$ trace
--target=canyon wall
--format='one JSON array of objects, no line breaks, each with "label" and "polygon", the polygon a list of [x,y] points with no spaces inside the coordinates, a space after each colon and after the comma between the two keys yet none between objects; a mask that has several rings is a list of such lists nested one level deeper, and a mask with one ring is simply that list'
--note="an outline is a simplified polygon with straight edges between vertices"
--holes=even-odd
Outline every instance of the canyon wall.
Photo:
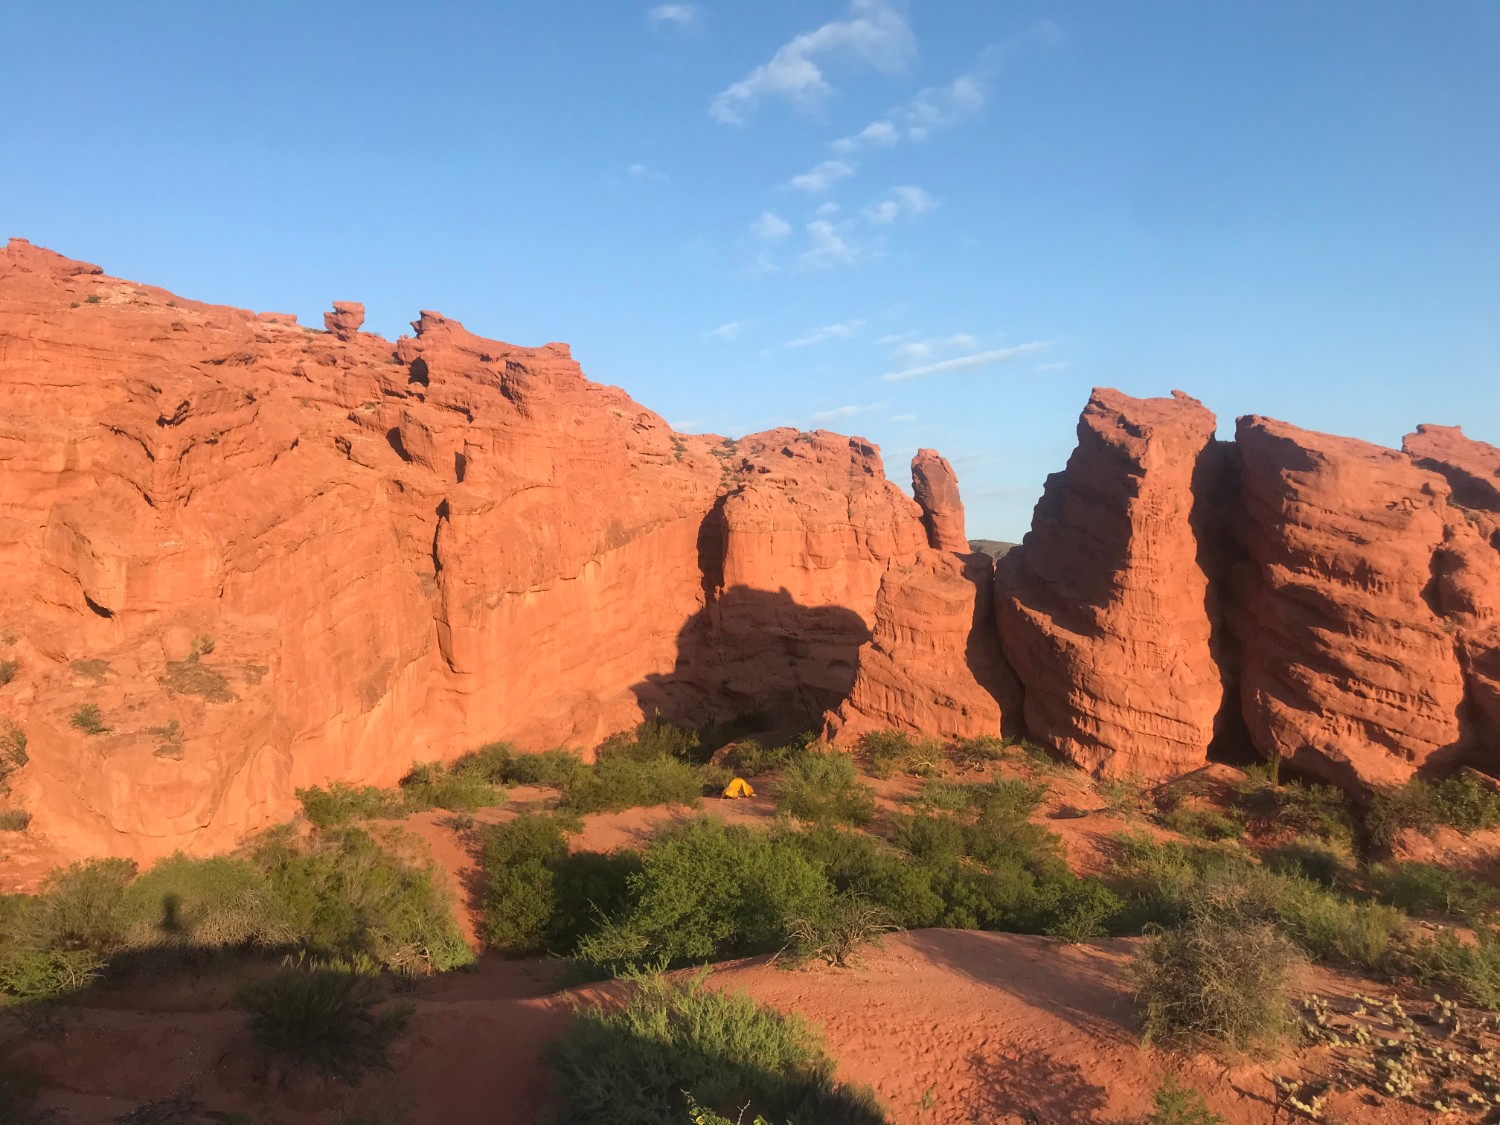
[{"label": "canyon wall", "polygon": [[758,710],[780,725],[817,723],[836,744],[888,727],[953,738],[1006,734],[1028,737],[1098,775],[1163,778],[1198,766],[1213,752],[1273,754],[1357,793],[1463,763],[1500,769],[1500,451],[1448,427],[1420,426],[1399,452],[1249,416],[1222,442],[1212,413],[1187,395],[1145,400],[1096,389],[1084,410],[1068,466],[1049,478],[1026,540],[998,562],[969,550],[957,478],[940,454],[922,449],[911,465],[914,501],[887,479],[878,449],[859,438],[781,429],[737,439],[681,434],[618,389],[587,381],[564,344],[525,349],[479,337],[432,311],[394,343],[362,331],[363,307],[337,301],[318,332],[287,316],[201,304],[14,240],[0,254],[0,668],[0,755],[25,731],[27,763],[11,771],[0,801],[33,812],[33,834],[66,855],[216,851],[296,810],[295,789],[335,779],[388,785],[417,760],[449,759],[489,739],[584,749],[651,714],[689,725]]}]

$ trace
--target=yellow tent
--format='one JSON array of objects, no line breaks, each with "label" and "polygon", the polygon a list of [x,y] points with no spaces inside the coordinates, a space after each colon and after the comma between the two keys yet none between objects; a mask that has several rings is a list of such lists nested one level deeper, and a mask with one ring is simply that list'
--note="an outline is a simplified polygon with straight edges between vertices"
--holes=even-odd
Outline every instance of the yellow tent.
[{"label": "yellow tent", "polygon": [[736,776],[722,791],[722,797],[730,799],[755,796],[754,791],[748,782]]}]

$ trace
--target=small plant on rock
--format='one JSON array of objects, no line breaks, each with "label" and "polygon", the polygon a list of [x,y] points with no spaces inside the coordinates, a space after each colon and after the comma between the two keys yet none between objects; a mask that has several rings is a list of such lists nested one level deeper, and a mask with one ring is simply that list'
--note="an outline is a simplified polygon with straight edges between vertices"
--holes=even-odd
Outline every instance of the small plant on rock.
[{"label": "small plant on rock", "polygon": [[237,1003],[250,1014],[250,1028],[255,1044],[265,1056],[354,1082],[368,1069],[387,1066],[387,1049],[408,1023],[412,1010],[405,1005],[376,1009],[383,998],[378,979],[362,974],[323,968],[291,968],[267,980],[245,986],[237,996]]},{"label": "small plant on rock", "polygon": [[86,703],[75,709],[70,716],[70,725],[88,735],[99,735],[108,732],[110,728],[105,724],[101,710],[96,704]]}]

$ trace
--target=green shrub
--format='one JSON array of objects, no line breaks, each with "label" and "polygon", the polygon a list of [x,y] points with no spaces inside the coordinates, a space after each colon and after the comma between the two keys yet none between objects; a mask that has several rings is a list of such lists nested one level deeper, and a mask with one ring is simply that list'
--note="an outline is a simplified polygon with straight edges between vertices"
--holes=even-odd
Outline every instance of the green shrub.
[{"label": "green shrub", "polygon": [[22,809],[12,808],[0,810],[0,832],[23,832],[29,827],[32,817],[31,813]]},{"label": "green shrub", "polygon": [[1010,746],[1004,739],[993,736],[980,736],[959,741],[952,749],[953,758],[960,767],[967,769],[981,769],[1004,760],[1009,754]]},{"label": "green shrub", "polygon": [[487,882],[484,911],[487,942],[494,948],[510,954],[532,954],[546,951],[549,928],[557,905],[555,864],[568,855],[568,834],[577,827],[555,817],[537,813],[523,813],[512,820],[491,826],[484,833],[481,859]]},{"label": "green shrub", "polygon": [[1301,956],[1294,944],[1267,922],[1224,914],[1206,913],[1191,917],[1178,928],[1157,929],[1148,936],[1132,962],[1132,980],[1144,1013],[1145,1041],[1185,1047],[1216,1046],[1234,1053],[1273,1048],[1285,1041],[1293,1030],[1290,991]]},{"label": "green shrub", "polygon": [[887,779],[899,771],[919,776],[929,776],[939,769],[943,760],[942,744],[936,740],[918,738],[905,732],[886,730],[870,732],[862,736],[860,744],[868,772],[876,778]]},{"label": "green shrub", "polygon": [[1168,1074],[1153,1093],[1153,1112],[1147,1116],[1143,1125],[1224,1125],[1224,1118],[1220,1115],[1210,1111],[1201,1093],[1190,1087],[1184,1087],[1178,1084],[1175,1076]]},{"label": "green shrub", "polygon": [[571,812],[583,814],[671,804],[697,806],[702,797],[703,783],[697,768],[679,759],[658,754],[640,755],[630,746],[602,749],[593,769],[581,771],[569,781],[563,791],[561,806]]},{"label": "green shrub", "polygon": [[180,854],[161,861],[125,887],[118,906],[118,916],[124,932],[124,944],[133,949],[164,947],[210,951],[258,946],[273,947],[291,944],[296,936],[283,905],[275,899],[265,874],[249,861],[224,857],[193,859]]},{"label": "green shrub", "polygon": [[1500,797],[1473,776],[1464,774],[1433,782],[1415,778],[1403,786],[1376,795],[1366,819],[1366,827],[1372,842],[1380,846],[1389,845],[1402,830],[1409,829],[1427,833],[1440,826],[1451,826],[1465,834],[1500,825]]},{"label": "green shrub", "polygon": [[874,818],[875,804],[873,790],[858,781],[853,761],[848,755],[836,753],[810,753],[791,762],[774,790],[778,804],[794,816],[807,821],[841,823],[859,826],[869,823]]},{"label": "green shrub", "polygon": [[135,874],[135,863],[121,859],[96,859],[78,862],[49,874],[43,881],[37,906],[38,934],[44,947],[68,950],[86,949],[101,955],[107,955],[124,945],[125,928],[120,915],[120,907],[126,886]]},{"label": "green shrub", "polygon": [[378,981],[366,975],[323,968],[295,968],[282,971],[270,979],[250,984],[240,990],[236,1002],[250,1014],[250,1028],[255,1045],[264,1056],[355,1082],[366,1070],[387,1065],[387,1050],[411,1017],[411,1008],[402,1006],[375,1007],[383,999]]},{"label": "green shrub", "polygon": [[555,748],[541,753],[521,755],[515,758],[505,770],[500,779],[511,784],[526,784],[566,789],[590,768],[577,755],[564,750]]},{"label": "green shrub", "polygon": [[858,894],[844,892],[818,899],[810,908],[785,920],[784,925],[788,940],[788,949],[795,961],[820,960],[834,967],[847,967],[855,954],[866,945],[879,946],[881,937],[897,927],[892,916],[886,908]]},{"label": "green shrub", "polygon": [[454,921],[451,897],[430,865],[395,855],[360,828],[346,827],[320,834],[305,851],[284,835],[273,835],[258,846],[253,859],[266,874],[272,894],[301,946],[317,954],[332,957],[368,957],[384,967],[408,973],[443,971],[469,963],[473,958]]},{"label": "green shrub", "polygon": [[831,824],[818,824],[803,831],[788,834],[784,837],[818,868],[839,892],[858,894],[889,910],[898,924],[906,928],[922,928],[942,924],[946,903],[934,886],[935,870],[918,865],[910,856],[881,840],[864,833],[843,829]]},{"label": "green shrub", "polygon": [[728,748],[723,757],[723,764],[737,776],[756,777],[784,768],[809,753],[807,742],[797,742],[768,748],[755,739],[746,739]]},{"label": "green shrub", "polygon": [[1045,924],[1044,933],[1069,943],[1074,943],[1108,935],[1111,921],[1120,913],[1124,901],[1096,878],[1065,878],[1052,882],[1049,889],[1054,897],[1051,907],[1052,919]]},{"label": "green shrub", "polygon": [[326,829],[347,825],[359,820],[401,817],[407,809],[400,793],[371,786],[353,786],[337,780],[325,788],[317,786],[297,789],[295,793],[309,822],[317,827]]},{"label": "green shrub", "polygon": [[101,710],[96,704],[88,703],[80,706],[74,710],[70,716],[70,725],[88,735],[96,735],[107,733],[110,729],[104,722]]},{"label": "green shrub", "polygon": [[1460,993],[1469,1003],[1494,1011],[1500,1011],[1500,931],[1486,922],[1475,925],[1473,941],[1464,941],[1452,930],[1442,929],[1430,936],[1407,940],[1400,952],[1401,965],[1419,981],[1430,987],[1448,987]]},{"label": "green shrub", "polygon": [[1245,835],[1246,827],[1243,819],[1234,813],[1208,809],[1179,806],[1156,815],[1157,822],[1163,827],[1190,838],[1217,841],[1237,839]]},{"label": "green shrub", "polygon": [[653,975],[632,977],[630,995],[625,1005],[582,1007],[573,1026],[548,1052],[560,1100],[557,1125],[590,1125],[605,1121],[646,1125],[683,1122],[692,1104],[708,1106],[717,1113],[759,1115],[770,1121],[816,1122],[820,1125],[879,1125],[886,1120],[870,1094],[839,1085],[819,1041],[799,1018],[756,1005],[748,996],[727,994],[705,988],[702,976],[684,983]]},{"label": "green shrub", "polygon": [[1293,781],[1277,786],[1265,772],[1248,771],[1247,779],[1236,788],[1236,800],[1248,819],[1261,830],[1289,830],[1297,836],[1317,838],[1346,850],[1353,844],[1354,823],[1346,797],[1334,786],[1316,784],[1308,785]]},{"label": "green shrub", "polygon": [[8,946],[0,955],[0,1005],[7,1001],[34,1002],[62,997],[82,991],[92,983],[105,966],[103,958],[88,950],[51,950]]},{"label": "green shrub", "polygon": [[435,808],[457,811],[471,811],[504,803],[506,795],[477,770],[466,764],[452,769],[437,762],[415,764],[400,783],[401,797],[407,811]]},{"label": "green shrub", "polygon": [[[737,954],[772,951],[786,944],[786,920],[817,912],[833,892],[827,881],[796,847],[785,839],[704,817],[663,833],[649,844],[641,859],[641,869],[628,879],[633,905],[628,915],[620,920],[626,935],[634,935],[645,955],[671,963],[693,962]],[[579,952],[598,964],[599,945],[582,944]]]},{"label": "green shrub", "polygon": [[0,660],[0,687],[7,685],[13,681],[19,670],[19,661],[12,659]]},{"label": "green shrub", "polygon": [[1337,888],[1346,881],[1346,853],[1321,840],[1314,838],[1298,838],[1267,853],[1264,861],[1269,868],[1278,873],[1307,879],[1329,889]]},{"label": "green shrub", "polygon": [[1467,918],[1500,910],[1500,890],[1456,871],[1424,863],[1407,862],[1391,865],[1376,865],[1369,870],[1371,879],[1380,900],[1415,915],[1442,915]]},{"label": "green shrub", "polygon": [[27,752],[27,738],[23,729],[12,721],[6,720],[0,726],[0,786],[3,786],[11,774],[25,766],[29,760]]},{"label": "green shrub", "polygon": [[597,757],[620,756],[644,760],[665,757],[688,763],[701,763],[707,760],[712,751],[704,752],[700,732],[676,726],[658,718],[642,722],[631,732],[613,735],[597,748]]}]

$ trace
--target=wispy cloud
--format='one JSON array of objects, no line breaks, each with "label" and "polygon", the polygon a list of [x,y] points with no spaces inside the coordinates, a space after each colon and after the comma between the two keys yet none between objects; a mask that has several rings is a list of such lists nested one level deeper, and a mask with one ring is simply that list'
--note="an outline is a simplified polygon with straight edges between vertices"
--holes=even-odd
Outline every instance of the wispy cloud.
[{"label": "wispy cloud", "polygon": [[785,348],[798,348],[810,346],[832,339],[845,339],[856,335],[866,322],[862,319],[853,319],[848,321],[824,326],[804,336],[786,342]]},{"label": "wispy cloud", "polygon": [[744,321],[733,321],[721,325],[711,330],[707,335],[727,341],[734,339],[742,333],[745,327]]},{"label": "wispy cloud", "polygon": [[646,16],[652,23],[660,25],[674,25],[680,27],[693,27],[699,22],[699,10],[695,4],[687,3],[661,3],[650,9]]},{"label": "wispy cloud", "polygon": [[972,353],[977,350],[980,341],[969,333],[959,333],[950,336],[911,341],[906,337],[884,337],[879,343],[900,343],[894,353],[895,357],[907,366],[914,365],[935,355],[950,352]]},{"label": "wispy cloud", "polygon": [[895,145],[899,139],[899,132],[889,120],[878,120],[871,123],[860,133],[834,141],[832,145],[835,152],[846,155],[851,154],[865,147],[886,147]]},{"label": "wispy cloud", "polygon": [[826,219],[818,219],[806,224],[805,229],[809,237],[809,247],[796,258],[797,268],[803,270],[821,270],[843,265],[852,265],[861,260],[862,254],[858,247],[848,241],[835,224]]},{"label": "wispy cloud", "polygon": [[912,186],[899,186],[892,188],[887,198],[865,208],[863,212],[868,221],[876,225],[890,225],[899,218],[918,215],[932,209],[934,202],[929,194],[920,187]]},{"label": "wispy cloud", "polygon": [[823,193],[838,180],[852,175],[854,171],[853,167],[844,161],[834,160],[826,160],[804,173],[793,177],[789,182],[790,187],[812,194]]},{"label": "wispy cloud", "polygon": [[846,19],[830,22],[795,37],[776,51],[772,58],[717,95],[709,106],[710,117],[723,124],[744,124],[764,99],[775,97],[785,98],[801,109],[814,108],[832,89],[817,60],[828,57],[852,57],[885,72],[900,72],[915,50],[915,39],[902,12],[886,0],[853,0]]},{"label": "wispy cloud", "polygon": [[882,402],[865,405],[845,405],[830,409],[813,413],[810,419],[815,423],[836,421],[884,409],[887,404]]},{"label": "wispy cloud", "polygon": [[637,163],[629,166],[627,170],[631,177],[638,180],[656,182],[665,182],[668,178],[665,174],[642,163]]},{"label": "wispy cloud", "polygon": [[1034,341],[1009,347],[961,356],[885,374],[882,378],[884,382],[898,382],[956,371],[970,371],[1005,363],[1024,355],[1047,349],[1051,343],[1044,341]]},{"label": "wispy cloud", "polygon": [[786,237],[791,233],[792,227],[787,221],[770,211],[765,211],[749,226],[750,233],[756,238],[762,241],[771,242],[778,241]]},{"label": "wispy cloud", "polygon": [[830,217],[839,213],[841,209],[840,205],[836,202],[832,201],[826,201],[818,206],[815,213],[820,217]]}]

